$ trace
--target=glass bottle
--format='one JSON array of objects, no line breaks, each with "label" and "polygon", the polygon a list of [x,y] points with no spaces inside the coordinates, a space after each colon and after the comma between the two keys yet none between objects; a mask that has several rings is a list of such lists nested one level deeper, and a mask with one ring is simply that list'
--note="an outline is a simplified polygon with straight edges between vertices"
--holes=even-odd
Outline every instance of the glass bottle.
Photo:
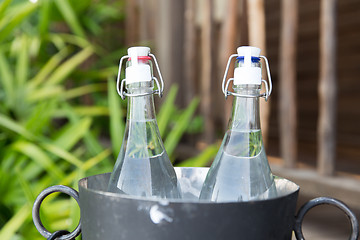
[{"label": "glass bottle", "polygon": [[[166,152],[161,138],[156,120],[153,94],[157,93],[161,96],[163,88],[163,81],[154,55],[150,53],[150,48],[146,47],[133,47],[128,49],[128,56],[123,57],[120,62],[117,87],[119,84],[119,77],[121,70],[121,66],[123,59],[128,58],[127,65],[125,72],[125,79],[122,80],[120,88],[118,92],[122,98],[128,97],[127,116],[126,127],[121,149],[109,181],[108,191],[136,196],[166,198],[180,198],[180,193],[175,172],[173,167]],[[151,58],[153,58],[160,76],[162,86],[159,86],[159,82],[153,75]],[[154,81],[158,86],[158,90],[154,91]],[[123,92],[124,84],[127,91]]]},{"label": "glass bottle", "polygon": [[[200,199],[216,202],[243,201],[261,200],[271,198],[276,196],[276,189],[273,176],[270,169],[262,139],[260,124],[259,97],[264,97],[267,99],[271,92],[271,82],[268,65],[267,65],[270,87],[269,92],[267,82],[261,79],[260,49],[246,46],[237,48],[238,53],[231,56],[229,59],[223,82],[223,91],[226,97],[230,94],[234,96],[233,103],[232,115],[229,121],[228,128],[223,139],[221,146],[210,168],[200,194]],[[233,57],[236,57],[234,76],[233,81],[233,86],[234,92],[227,91],[229,82],[225,85],[225,81],[229,65]],[[262,81],[266,87],[266,93],[260,93]],[[267,61],[265,57],[261,56],[263,58]]]}]

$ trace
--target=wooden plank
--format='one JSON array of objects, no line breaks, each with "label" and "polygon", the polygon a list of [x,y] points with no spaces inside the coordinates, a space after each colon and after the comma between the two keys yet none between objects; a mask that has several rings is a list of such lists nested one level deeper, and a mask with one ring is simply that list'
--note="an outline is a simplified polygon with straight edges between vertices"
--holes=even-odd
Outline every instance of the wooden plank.
[{"label": "wooden plank", "polygon": [[201,21],[201,58],[202,62],[201,67],[201,81],[200,88],[201,99],[200,106],[202,114],[204,118],[205,124],[204,141],[208,143],[212,142],[214,138],[214,123],[212,117],[212,98],[211,94],[212,90],[212,82],[213,76],[212,71],[214,59],[212,54],[213,50],[213,0],[208,0],[203,2],[202,9],[203,15]]},{"label": "wooden plank", "polygon": [[296,166],[297,152],[297,134],[296,130],[297,126],[297,114],[296,91],[296,66],[297,30],[298,22],[297,18],[298,8],[298,4],[297,0],[282,0],[282,21],[280,45],[280,77],[279,110],[280,132],[280,148],[281,156],[284,160],[285,167],[293,168]]},{"label": "wooden plank", "polygon": [[[360,112],[360,108],[354,108],[354,104],[358,103],[360,99],[357,93],[359,82],[357,77],[360,73],[360,69],[357,64],[360,54],[360,47],[358,39],[359,31],[353,31],[359,27],[360,19],[357,15],[359,14],[360,1],[356,0],[337,1],[337,32],[336,36],[338,56],[336,65],[337,71],[338,95],[336,119],[337,133],[336,140],[337,156],[336,165],[338,171],[345,160],[350,160],[359,163],[358,159],[354,153],[349,154],[347,158],[341,157],[340,149],[345,145],[349,148],[360,149],[360,145],[356,137],[360,131],[356,121],[353,119],[358,119]],[[297,64],[298,122],[298,139],[301,144],[306,143],[316,146],[317,123],[319,113],[317,87],[318,86],[320,61],[319,54],[319,26],[320,0],[314,1],[314,10],[310,10],[309,14],[305,13],[309,8],[311,0],[299,1],[299,21]],[[271,0],[266,1],[267,25],[267,54],[271,62],[272,71],[274,80],[275,91],[272,100],[277,100],[277,89],[279,76],[274,66],[274,61],[277,61],[279,32],[278,27],[280,21],[278,17],[269,15],[278,15],[278,9],[282,9],[276,4],[279,0]],[[272,116],[271,127],[275,127],[276,132],[272,129],[271,140],[277,140],[277,129],[281,125],[275,124],[278,119]],[[311,161],[306,158],[301,159],[302,151],[308,151],[298,146],[298,162]],[[310,153],[306,152],[307,156],[316,164],[316,152],[315,150]],[[278,113],[278,104],[272,104],[272,113]],[[353,171],[359,173],[359,170],[354,169]],[[271,21],[267,21],[269,17]],[[275,8],[276,11],[271,11]]]},{"label": "wooden plank", "polygon": [[[183,84],[184,74],[184,69],[187,65],[183,66],[184,60],[183,61],[184,55],[183,49],[184,39],[184,19],[185,1],[170,1],[171,9],[171,18],[168,20],[171,21],[171,27],[170,31],[171,39],[171,60],[164,65],[164,67],[171,65],[173,65],[172,69],[171,78],[171,83],[176,83],[179,87],[179,92],[181,93],[187,90]],[[179,106],[183,107],[185,106],[184,101],[184,94],[178,94],[176,102]],[[168,85],[169,88],[172,85]]]},{"label": "wooden plank", "polygon": [[171,3],[166,0],[157,0],[158,12],[159,13],[155,16],[156,20],[156,33],[155,40],[156,46],[154,51],[160,66],[165,85],[165,94],[173,81],[172,77],[172,73],[173,65],[171,61],[172,60],[171,43]]},{"label": "wooden plank", "polygon": [[248,21],[247,4],[247,0],[241,0],[240,2],[239,0],[240,10],[240,14],[239,19],[240,25],[239,23],[240,31],[240,36],[239,41],[241,44],[242,45],[249,45],[249,26]]},{"label": "wooden plank", "polygon": [[[247,2],[249,34],[249,45],[252,46],[257,47],[261,49],[261,55],[266,56],[266,38],[265,23],[265,19],[264,0],[248,0]],[[270,114],[271,101],[266,102],[262,97],[260,100],[260,111],[261,127],[264,144],[267,145],[268,133]],[[266,74],[265,67],[263,69],[263,78],[265,79]]]},{"label": "wooden plank", "polygon": [[335,170],[336,146],[336,115],[337,93],[336,64],[336,0],[321,0],[320,23],[320,68],[319,93],[319,108],[320,108],[318,124],[318,150],[317,169],[320,174],[328,176],[333,175]]},{"label": "wooden plank", "polygon": [[184,20],[185,18],[185,28],[184,51],[184,73],[185,77],[184,82],[185,88],[184,95],[185,93],[184,100],[186,105],[189,104],[195,95],[196,71],[197,71],[196,66],[196,57],[197,53],[196,40],[196,25],[195,21],[196,7],[196,0],[186,0],[185,5]]},{"label": "wooden plank", "polygon": [[129,46],[133,45],[134,43],[138,41],[138,32],[139,26],[138,28],[139,22],[139,17],[137,13],[137,1],[131,0],[127,0],[126,3],[126,13],[127,11],[125,23],[126,29],[126,38],[125,36],[126,45]]},{"label": "wooden plank", "polygon": [[[218,77],[222,80],[228,59],[230,55],[236,53],[236,48],[240,46],[236,43],[237,34],[240,29],[238,29],[237,15],[237,11],[238,7],[237,8],[238,0],[229,0],[226,2],[227,6],[227,14],[223,22],[221,33],[222,31],[221,38],[221,43],[219,49],[219,57],[218,68],[221,69],[221,76]],[[224,103],[224,111],[226,113],[221,116],[223,117],[222,121],[226,127],[232,111],[232,98],[228,98]],[[233,61],[229,70],[229,74],[228,78],[233,75],[234,69],[234,63]],[[219,88],[222,85],[218,84]],[[229,88],[231,91],[231,84]]]},{"label": "wooden plank", "polygon": [[155,0],[138,0],[139,16],[139,40],[140,44],[144,44],[151,47],[151,43],[154,38],[154,17],[156,9],[155,8],[157,1]]},{"label": "wooden plank", "polygon": [[[158,0],[158,14],[153,18],[157,18],[155,42],[156,42],[156,54],[165,83],[165,88],[164,93],[167,93],[172,84],[177,83],[179,84],[180,91],[182,91],[183,86],[181,85],[183,77],[183,70],[182,66],[183,62],[183,19],[184,3],[180,1],[171,2],[167,0]],[[180,93],[177,98],[177,102],[181,99]]]}]

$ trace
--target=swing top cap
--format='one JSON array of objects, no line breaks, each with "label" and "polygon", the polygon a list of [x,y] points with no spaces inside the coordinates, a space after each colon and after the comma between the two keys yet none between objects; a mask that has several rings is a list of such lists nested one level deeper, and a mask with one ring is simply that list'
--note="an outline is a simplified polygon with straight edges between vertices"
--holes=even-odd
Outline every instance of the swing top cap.
[{"label": "swing top cap", "polygon": [[125,70],[125,75],[126,83],[129,84],[137,82],[148,82],[152,80],[152,73],[151,68],[149,64],[145,64],[138,61],[140,57],[144,57],[149,56],[150,52],[150,48],[148,47],[144,47],[140,46],[138,47],[134,47],[128,48],[128,56],[130,60],[131,58],[131,66],[128,66]]},{"label": "swing top cap", "polygon": [[134,56],[136,60],[136,57],[143,56],[149,56],[150,52],[150,48],[148,47],[138,46],[134,46],[136,47],[129,47],[127,51],[129,56],[132,57]]},{"label": "swing top cap", "polygon": [[243,47],[238,47],[237,50],[238,57],[243,57],[243,63],[241,67],[236,67],[234,70],[234,85],[238,85],[242,84],[261,85],[261,68],[259,67],[254,67],[252,63],[252,60],[255,56],[255,58],[259,58],[261,49],[255,47],[247,46],[241,46]]},{"label": "swing top cap", "polygon": [[256,47],[248,46],[242,46],[237,48],[237,52],[238,56],[242,56],[246,57],[244,56],[260,57],[260,55],[261,49]]}]

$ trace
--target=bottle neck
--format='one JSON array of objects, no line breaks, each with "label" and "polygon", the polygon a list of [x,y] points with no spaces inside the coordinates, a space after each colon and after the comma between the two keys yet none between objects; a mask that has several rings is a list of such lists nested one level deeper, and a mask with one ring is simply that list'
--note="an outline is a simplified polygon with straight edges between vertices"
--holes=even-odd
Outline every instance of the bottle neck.
[{"label": "bottle neck", "polygon": [[[232,115],[229,122],[229,129],[239,131],[251,131],[260,130],[260,120],[259,101],[259,97],[246,97],[234,96],[233,103]],[[255,85],[234,85],[233,88],[235,93],[239,94],[248,95],[252,95],[257,96],[259,95],[261,86]]]},{"label": "bottle neck", "polygon": [[[141,96],[136,96],[128,97],[128,106],[126,127],[123,144],[123,152],[124,156],[133,159],[146,159],[159,156],[165,152],[165,150],[160,135],[156,120],[153,94],[149,94]],[[137,83],[128,84],[126,87],[129,94],[137,94],[152,93],[153,91],[153,82],[135,82]]]},{"label": "bottle neck", "polygon": [[[148,94],[150,95],[138,96],[128,97],[128,102],[127,121],[147,121],[156,119],[153,94]],[[129,94],[138,94],[151,93],[153,90],[153,82],[135,82],[137,83],[127,84],[126,88]]]}]

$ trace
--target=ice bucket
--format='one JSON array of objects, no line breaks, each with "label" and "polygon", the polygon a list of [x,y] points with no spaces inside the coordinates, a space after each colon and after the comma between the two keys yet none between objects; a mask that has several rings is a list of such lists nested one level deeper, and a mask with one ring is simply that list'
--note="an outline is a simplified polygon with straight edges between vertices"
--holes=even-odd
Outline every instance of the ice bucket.
[{"label": "ice bucket", "polygon": [[[140,240],[144,239],[169,240],[195,240],[204,239],[208,240],[239,239],[291,239],[293,230],[297,239],[304,239],[301,228],[302,221],[307,211],[316,205],[325,204],[332,204],[344,211],[350,220],[352,228],[350,239],[357,239],[359,231],[356,217],[344,203],[336,199],[323,197],[314,199],[304,204],[295,216],[296,205],[299,191],[299,186],[288,180],[276,177],[275,181],[279,197],[273,199],[256,201],[244,202],[215,203],[198,201],[199,194],[209,168],[175,168],[183,196],[182,200],[167,200],[143,198],[106,192],[110,173],[100,174],[79,180],[79,193],[67,186],[54,186],[46,189],[39,195],[34,204],[33,211],[34,224],[42,235],[48,239],[72,239],[81,232],[83,240]],[[39,217],[39,209],[42,201],[45,197],[54,192],[64,192],[75,198],[79,204],[81,213],[81,222],[73,232],[60,232],[50,233],[44,228]]]}]

